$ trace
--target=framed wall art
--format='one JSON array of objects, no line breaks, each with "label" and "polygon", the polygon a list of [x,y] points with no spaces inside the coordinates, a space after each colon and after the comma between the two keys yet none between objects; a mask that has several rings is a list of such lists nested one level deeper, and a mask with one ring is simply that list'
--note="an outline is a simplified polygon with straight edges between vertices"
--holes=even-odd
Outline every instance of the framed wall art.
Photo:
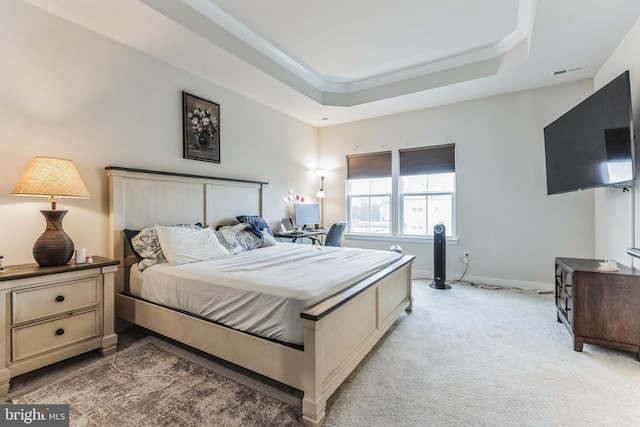
[{"label": "framed wall art", "polygon": [[215,103],[187,93],[183,91],[183,132],[184,158],[211,162],[216,163],[220,163],[220,105]]}]

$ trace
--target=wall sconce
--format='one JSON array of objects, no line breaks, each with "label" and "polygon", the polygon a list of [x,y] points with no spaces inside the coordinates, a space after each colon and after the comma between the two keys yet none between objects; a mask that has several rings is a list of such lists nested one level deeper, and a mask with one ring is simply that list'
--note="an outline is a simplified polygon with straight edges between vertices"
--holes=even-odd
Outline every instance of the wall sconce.
[{"label": "wall sconce", "polygon": [[82,198],[90,198],[89,193],[73,162],[69,160],[45,157],[35,157],[21,177],[11,193],[12,195],[41,196],[47,197],[51,203],[51,210],[40,210],[46,221],[46,229],[33,245],[33,257],[40,266],[53,266],[64,265],[70,260],[74,250],[74,245],[71,239],[64,231],[62,225],[62,220],[68,210],[56,210],[56,204],[61,197]]}]

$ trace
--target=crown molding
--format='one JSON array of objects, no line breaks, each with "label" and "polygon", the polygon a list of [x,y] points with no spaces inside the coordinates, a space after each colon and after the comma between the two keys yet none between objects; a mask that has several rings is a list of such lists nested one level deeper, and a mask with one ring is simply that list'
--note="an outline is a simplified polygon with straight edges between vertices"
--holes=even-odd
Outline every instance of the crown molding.
[{"label": "crown molding", "polygon": [[[505,70],[505,64],[513,65],[528,57],[528,47],[534,22],[537,0],[519,0],[518,14],[514,31],[492,45],[483,46],[424,63],[357,79],[326,77],[319,74],[289,54],[250,29],[209,0],[180,0],[184,4],[216,26],[250,49],[239,49],[233,39],[214,37],[201,32],[200,35],[243,60],[247,61],[275,78],[324,105],[351,106],[433,88],[487,76]],[[141,0],[146,4],[164,14],[171,13],[167,8],[158,7],[167,0]],[[179,15],[172,13],[167,17],[179,21],[182,25],[197,32]],[[442,71],[452,70],[450,78],[443,78]],[[256,60],[256,52],[261,57],[267,59],[270,64]],[[274,71],[274,66],[281,69]]]}]

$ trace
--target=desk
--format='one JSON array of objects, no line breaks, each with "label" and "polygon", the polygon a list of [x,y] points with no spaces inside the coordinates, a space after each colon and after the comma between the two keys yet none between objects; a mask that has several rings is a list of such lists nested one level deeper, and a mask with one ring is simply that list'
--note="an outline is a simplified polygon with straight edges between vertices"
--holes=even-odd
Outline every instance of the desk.
[{"label": "desk", "polygon": [[274,231],[274,236],[277,238],[286,238],[291,239],[291,243],[296,243],[297,239],[306,237],[311,239],[314,245],[318,240],[316,236],[327,235],[329,230],[327,229],[310,229],[308,230],[303,230],[299,232],[290,232]]}]

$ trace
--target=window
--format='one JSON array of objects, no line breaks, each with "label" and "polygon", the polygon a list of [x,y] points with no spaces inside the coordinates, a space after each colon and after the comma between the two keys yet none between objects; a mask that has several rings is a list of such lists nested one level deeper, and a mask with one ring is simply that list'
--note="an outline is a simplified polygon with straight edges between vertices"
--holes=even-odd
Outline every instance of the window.
[{"label": "window", "polygon": [[[399,170],[392,174],[392,152],[385,152],[347,156],[347,213],[349,233],[415,237],[432,237],[434,225],[444,223],[447,237],[454,237],[455,230],[455,144],[399,150]],[[395,182],[392,176],[398,176],[397,187],[393,184]]]},{"label": "window", "polygon": [[347,156],[347,207],[349,232],[356,233],[387,235],[391,235],[392,184],[391,161],[391,152],[383,152],[361,155]]},{"label": "window", "polygon": [[453,236],[455,231],[454,213],[455,209],[455,144],[442,146],[400,150],[400,160],[399,181],[400,234],[408,236],[433,236],[433,229],[436,224],[444,223],[447,237]]}]

